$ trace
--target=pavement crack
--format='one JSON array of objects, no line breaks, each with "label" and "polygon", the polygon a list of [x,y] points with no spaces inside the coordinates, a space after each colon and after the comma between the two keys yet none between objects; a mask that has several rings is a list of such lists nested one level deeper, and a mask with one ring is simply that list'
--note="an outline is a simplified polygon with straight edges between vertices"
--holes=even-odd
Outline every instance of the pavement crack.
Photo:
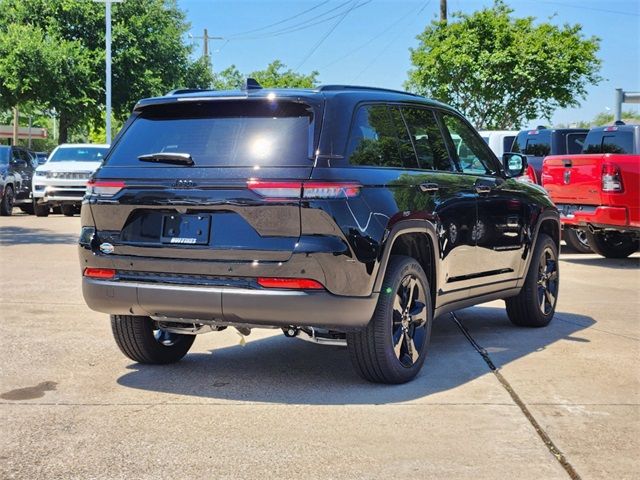
[{"label": "pavement crack", "polygon": [[536,432],[552,455],[553,455],[570,477],[573,480],[581,480],[580,476],[573,467],[536,419],[505,377],[501,373],[498,367],[496,367],[485,348],[478,344],[469,331],[452,311],[451,315],[452,319],[466,338],[487,364],[502,386],[509,394]]}]

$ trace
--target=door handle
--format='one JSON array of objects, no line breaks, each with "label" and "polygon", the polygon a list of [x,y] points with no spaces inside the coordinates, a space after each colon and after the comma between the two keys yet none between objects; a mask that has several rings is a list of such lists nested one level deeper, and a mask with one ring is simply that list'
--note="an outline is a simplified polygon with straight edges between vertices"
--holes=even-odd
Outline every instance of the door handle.
[{"label": "door handle", "polygon": [[572,160],[567,158],[562,160],[563,164],[563,166],[568,168],[572,167]]},{"label": "door handle", "polygon": [[427,193],[434,193],[439,191],[439,185],[434,183],[423,183],[419,185],[421,191]]},{"label": "door handle", "polygon": [[475,189],[477,193],[488,193],[492,191],[492,187],[489,185],[477,184],[479,185],[475,185]]}]

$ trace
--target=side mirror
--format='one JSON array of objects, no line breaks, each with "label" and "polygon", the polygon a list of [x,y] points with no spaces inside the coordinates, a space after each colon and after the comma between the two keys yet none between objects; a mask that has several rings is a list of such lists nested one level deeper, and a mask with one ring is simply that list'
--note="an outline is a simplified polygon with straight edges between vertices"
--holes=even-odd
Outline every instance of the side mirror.
[{"label": "side mirror", "polygon": [[528,165],[527,159],[525,155],[518,153],[509,152],[503,154],[502,161],[504,169],[507,174],[508,178],[512,178],[517,177],[522,175],[526,172]]}]

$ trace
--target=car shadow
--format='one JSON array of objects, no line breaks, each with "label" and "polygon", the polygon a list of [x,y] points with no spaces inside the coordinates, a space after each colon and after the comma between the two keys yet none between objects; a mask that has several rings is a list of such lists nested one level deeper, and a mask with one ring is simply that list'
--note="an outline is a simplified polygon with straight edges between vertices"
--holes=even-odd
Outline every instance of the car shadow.
[{"label": "car shadow", "polygon": [[79,236],[70,234],[56,233],[46,229],[9,226],[0,227],[0,244],[5,246],[12,245],[43,244],[73,244],[77,242]]},{"label": "car shadow", "polygon": [[[211,399],[289,404],[330,405],[357,404],[383,404],[409,401],[454,388],[467,383],[489,372],[487,365],[465,337],[450,316],[445,315],[434,322],[429,353],[423,369],[416,379],[404,385],[377,385],[362,380],[352,368],[346,348],[323,346],[288,338],[281,335],[248,342],[244,348],[239,346],[217,349],[208,354],[199,353],[189,354],[179,363],[167,366],[129,365],[130,371],[117,379],[120,385],[131,388]],[[588,341],[579,337],[578,332],[594,324],[594,320],[585,316],[563,313],[561,317],[570,321],[554,321],[546,328],[539,329],[517,328],[510,323],[503,309],[487,307],[474,307],[457,313],[459,319],[469,331],[487,329],[492,331],[491,345],[481,345],[491,352],[498,352],[493,364],[500,366],[544,348],[557,341]]]},{"label": "car shadow", "polygon": [[597,256],[581,256],[579,257],[573,257],[569,258],[565,257],[560,257],[561,261],[579,265],[594,267],[599,267],[609,269],[619,269],[632,270],[640,268],[640,256],[634,256],[621,259],[614,259]]}]

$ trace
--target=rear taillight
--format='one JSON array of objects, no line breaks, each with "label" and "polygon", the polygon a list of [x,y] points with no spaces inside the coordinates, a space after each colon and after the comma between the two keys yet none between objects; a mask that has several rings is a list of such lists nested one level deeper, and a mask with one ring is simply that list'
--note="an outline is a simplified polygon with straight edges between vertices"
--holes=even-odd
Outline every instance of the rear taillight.
[{"label": "rear taillight", "polygon": [[518,177],[516,177],[516,181],[517,180],[524,183],[528,183],[537,184],[537,176],[535,172],[535,171],[531,165],[528,165],[527,168],[526,172],[522,175]]},{"label": "rear taillight", "polygon": [[623,187],[620,168],[616,165],[612,164],[604,164],[602,168],[602,190],[605,192],[621,192],[623,189]]},{"label": "rear taillight", "polygon": [[310,181],[306,182],[274,181],[250,180],[247,184],[248,188],[263,197],[275,199],[288,198],[322,199],[339,198],[350,198],[358,195],[361,188],[360,184],[352,182],[320,182]]},{"label": "rear taillight", "polygon": [[105,181],[92,179],[87,183],[86,192],[87,195],[95,195],[105,197],[110,197],[116,194],[125,187],[125,182],[121,181]]},{"label": "rear taillight", "polygon": [[98,279],[111,279],[115,278],[116,274],[116,270],[114,269],[95,268],[87,267],[84,271],[83,275],[86,277]]},{"label": "rear taillight", "polygon": [[323,284],[311,279],[290,278],[270,277],[259,277],[256,282],[264,288],[277,288],[284,289],[307,290],[317,290],[324,289]]},{"label": "rear taillight", "polygon": [[247,187],[262,197],[271,198],[297,198],[295,199],[301,198],[302,182],[287,182],[251,180],[247,182]]}]

